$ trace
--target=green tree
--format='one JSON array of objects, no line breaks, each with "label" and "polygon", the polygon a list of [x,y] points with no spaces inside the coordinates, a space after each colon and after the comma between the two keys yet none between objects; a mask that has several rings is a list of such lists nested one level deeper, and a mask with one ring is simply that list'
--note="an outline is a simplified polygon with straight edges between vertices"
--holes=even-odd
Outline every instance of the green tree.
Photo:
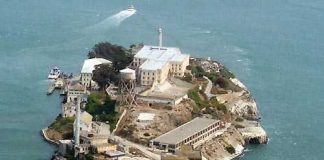
[{"label": "green tree", "polygon": [[112,65],[108,64],[101,64],[96,66],[94,71],[93,72],[93,77],[92,79],[97,82],[99,86],[101,89],[105,89],[108,84],[109,86],[109,83],[113,83],[116,84],[118,80],[118,72]]}]

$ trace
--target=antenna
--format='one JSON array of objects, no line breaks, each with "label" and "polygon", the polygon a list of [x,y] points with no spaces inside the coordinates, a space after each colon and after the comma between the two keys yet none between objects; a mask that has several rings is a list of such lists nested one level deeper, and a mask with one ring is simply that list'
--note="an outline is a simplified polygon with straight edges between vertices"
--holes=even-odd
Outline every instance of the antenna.
[{"label": "antenna", "polygon": [[160,28],[158,29],[159,37],[159,46],[161,49],[162,45],[163,37],[162,36],[163,32],[162,34],[162,28]]}]

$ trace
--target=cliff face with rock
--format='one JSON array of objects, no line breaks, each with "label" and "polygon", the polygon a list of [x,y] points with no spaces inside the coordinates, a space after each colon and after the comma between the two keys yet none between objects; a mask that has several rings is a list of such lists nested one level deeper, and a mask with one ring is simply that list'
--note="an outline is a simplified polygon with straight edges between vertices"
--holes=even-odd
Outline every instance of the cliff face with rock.
[{"label": "cliff face with rock", "polygon": [[207,159],[232,159],[241,155],[248,144],[264,144],[268,142],[267,134],[261,125],[261,115],[259,111],[255,100],[250,93],[245,85],[240,82],[237,78],[221,64],[215,61],[200,59],[196,59],[191,65],[200,66],[204,72],[204,79],[208,78],[208,83],[212,83],[212,89],[208,84],[204,93],[209,97],[209,102],[213,102],[212,96],[216,97],[218,103],[212,103],[204,113],[211,114],[231,125],[223,134],[209,141],[201,146],[202,155]]}]

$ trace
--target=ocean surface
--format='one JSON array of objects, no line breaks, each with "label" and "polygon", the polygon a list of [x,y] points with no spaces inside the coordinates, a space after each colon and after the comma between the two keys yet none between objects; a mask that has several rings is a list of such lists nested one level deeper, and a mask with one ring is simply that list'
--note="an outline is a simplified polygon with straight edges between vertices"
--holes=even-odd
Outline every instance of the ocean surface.
[{"label": "ocean surface", "polygon": [[[62,68],[66,72],[78,73],[88,52],[96,42],[107,41],[128,47],[132,43],[158,44],[157,28],[161,26],[164,30],[164,45],[181,47],[182,51],[197,57],[211,57],[224,63],[250,90],[258,103],[262,116],[262,123],[270,138],[269,145],[249,146],[243,160],[318,160],[324,158],[324,94],[324,0],[174,0],[46,0],[0,0],[0,140],[0,160],[48,160],[55,148],[43,140],[38,131],[50,124],[60,111],[58,92],[51,96],[45,95],[49,81],[46,78],[50,68],[56,65]],[[136,14],[125,11],[131,3],[138,9]]]}]

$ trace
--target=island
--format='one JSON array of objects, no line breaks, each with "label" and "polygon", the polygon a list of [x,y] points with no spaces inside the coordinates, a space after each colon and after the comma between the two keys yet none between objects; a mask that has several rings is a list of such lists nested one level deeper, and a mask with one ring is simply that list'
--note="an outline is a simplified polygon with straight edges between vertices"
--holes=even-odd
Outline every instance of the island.
[{"label": "island", "polygon": [[244,150],[248,145],[265,144],[269,141],[267,135],[260,123],[261,117],[255,100],[245,86],[221,63],[208,57],[204,58],[196,58],[184,53],[177,47],[167,47],[162,45],[162,29],[158,31],[159,42],[158,46],[140,44],[132,45],[128,48],[106,42],[97,43],[88,54],[88,59],[85,60],[80,73],[73,76],[61,76],[50,85],[51,91],[55,88],[59,89],[62,97],[62,109],[55,121],[41,132],[46,140],[58,147],[51,159],[59,160],[68,159],[134,159],[143,160],[147,159],[162,160],[190,160],[195,159],[222,160],[233,159],[244,155]]}]

